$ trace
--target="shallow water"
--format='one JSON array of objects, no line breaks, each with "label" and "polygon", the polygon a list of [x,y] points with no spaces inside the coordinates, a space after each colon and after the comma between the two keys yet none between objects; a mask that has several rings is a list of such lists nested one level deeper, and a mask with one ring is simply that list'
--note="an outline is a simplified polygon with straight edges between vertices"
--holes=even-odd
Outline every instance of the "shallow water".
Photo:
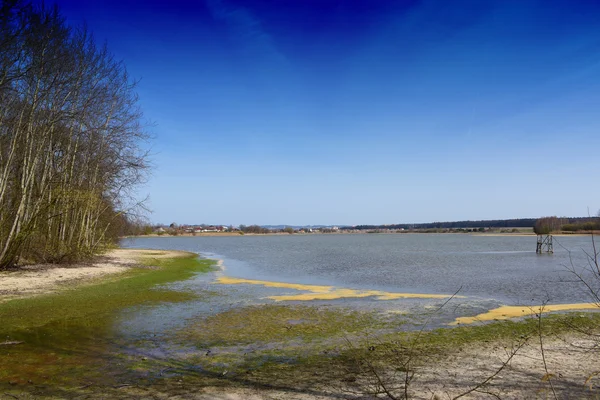
[{"label": "shallow water", "polygon": [[590,238],[585,236],[555,237],[555,254],[535,254],[536,237],[530,236],[477,236],[457,234],[359,234],[355,235],[310,235],[215,237],[161,237],[125,239],[122,243],[123,247],[188,250],[208,257],[222,259],[227,277],[316,285],[329,285],[341,288],[409,293],[451,294],[460,289],[460,295],[506,304],[569,303],[590,301],[586,293],[579,284],[572,282],[574,277],[568,270],[573,265],[579,270],[587,266],[584,250],[591,251]]},{"label": "shallow water", "polygon": [[[186,301],[157,303],[125,308],[89,322],[84,320],[66,321],[62,326],[44,326],[35,328],[9,339],[24,340],[23,347],[3,349],[14,353],[11,360],[29,360],[6,377],[26,386],[32,377],[44,377],[59,383],[62,371],[69,367],[67,376],[91,382],[126,382],[144,377],[159,377],[174,364],[191,371],[210,364],[208,355],[238,353],[240,361],[254,344],[237,348],[237,343],[227,343],[219,349],[200,341],[188,340],[179,334],[217,314],[238,309],[243,313],[255,309],[243,307],[268,304],[292,304],[317,305],[319,310],[346,308],[377,312],[392,323],[383,329],[402,330],[429,329],[469,320],[475,316],[482,320],[526,315],[536,309],[503,306],[538,306],[543,303],[577,303],[589,301],[584,289],[575,283],[567,268],[574,266],[579,270],[588,265],[584,251],[591,251],[590,237],[558,237],[554,255],[535,255],[536,237],[402,234],[391,235],[366,234],[362,235],[320,235],[138,238],[123,240],[122,247],[184,250],[222,260],[222,269],[207,273],[200,273],[187,280],[168,284],[169,289],[196,292],[201,296]],[[304,320],[296,318],[279,321],[276,316],[270,315],[276,328],[301,324]],[[446,299],[459,289],[459,294],[440,310]],[[205,361],[198,362],[194,357],[205,354]],[[67,357],[60,367],[55,367],[61,357]],[[115,361],[119,367],[108,373]]]},{"label": "shallow water", "polygon": [[[410,329],[425,320],[430,328],[448,325],[461,318],[478,316],[503,306],[534,306],[542,304],[584,303],[590,300],[584,287],[576,281],[568,268],[575,268],[580,272],[588,265],[584,251],[591,252],[591,239],[585,236],[555,237],[555,254],[535,254],[536,237],[532,236],[478,236],[454,234],[353,234],[349,235],[307,235],[196,237],[158,237],[125,239],[122,247],[187,250],[208,257],[222,260],[222,269],[213,273],[201,275],[175,285],[176,289],[200,292],[212,291],[215,295],[201,300],[134,310],[125,314],[121,330],[134,333],[148,332],[154,335],[184,327],[187,321],[250,305],[278,303],[336,306],[369,311],[408,315],[414,323],[405,325],[403,329]],[[442,310],[436,311],[453,293],[458,294]]]}]

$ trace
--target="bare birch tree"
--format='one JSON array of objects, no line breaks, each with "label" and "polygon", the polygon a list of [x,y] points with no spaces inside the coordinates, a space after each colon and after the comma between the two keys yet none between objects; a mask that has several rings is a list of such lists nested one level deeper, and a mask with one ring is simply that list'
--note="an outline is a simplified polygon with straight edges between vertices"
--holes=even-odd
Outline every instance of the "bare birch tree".
[{"label": "bare birch tree", "polygon": [[146,154],[141,147],[147,137],[140,123],[142,115],[137,106],[135,87],[122,63],[115,61],[106,47],[97,47],[92,36],[85,28],[73,29],[66,25],[57,8],[35,7],[28,3],[14,0],[0,0],[0,268],[10,267],[20,260],[55,262],[75,260],[96,253],[113,240],[116,231],[110,227],[116,222],[121,224],[129,204],[131,190],[142,180],[147,167]]}]

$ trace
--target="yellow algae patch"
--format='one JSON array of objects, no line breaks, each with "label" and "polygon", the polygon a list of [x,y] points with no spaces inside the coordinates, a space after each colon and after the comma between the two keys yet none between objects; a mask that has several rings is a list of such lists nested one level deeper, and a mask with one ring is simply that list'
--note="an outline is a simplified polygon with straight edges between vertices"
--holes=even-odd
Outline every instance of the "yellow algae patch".
[{"label": "yellow algae patch", "polygon": [[598,309],[598,304],[594,303],[576,303],[574,304],[562,304],[539,306],[525,307],[527,306],[503,306],[478,315],[473,317],[461,317],[456,319],[451,325],[464,324],[468,324],[479,321],[487,321],[505,319],[533,315],[539,313],[574,310],[593,309]]},{"label": "yellow algae patch", "polygon": [[[375,297],[379,300],[391,300],[403,298],[423,298],[442,299],[449,298],[451,295],[435,294],[398,293],[370,290],[369,291],[341,288],[335,288],[332,286],[326,286],[278,282],[237,278],[222,276],[217,278],[217,283],[222,284],[252,284],[261,285],[266,287],[285,288],[309,292],[300,294],[290,295],[279,295],[269,296],[268,298],[275,301],[300,301],[323,300],[332,300],[344,298],[354,298]],[[464,296],[454,296],[458,298],[464,298]]]},{"label": "yellow algae patch", "polygon": [[250,284],[261,285],[267,287],[282,288],[286,288],[298,290],[310,291],[314,293],[326,293],[332,290],[334,288],[331,286],[323,286],[315,285],[297,284],[289,283],[258,280],[245,279],[241,278],[234,278],[225,276],[217,277],[217,283],[222,284]]},{"label": "yellow algae patch", "polygon": [[[452,296],[451,295],[439,294],[431,294],[409,293],[404,293],[382,292],[378,292],[377,297],[378,300],[391,300],[403,298],[419,298],[442,299],[446,299]],[[465,298],[465,296],[454,295],[454,298]]]},{"label": "yellow algae patch", "polygon": [[369,292],[362,292],[350,289],[337,289],[327,293],[306,293],[294,295],[283,295],[269,296],[268,298],[275,301],[300,301],[323,300],[332,300],[344,298],[362,298],[366,297],[373,296],[373,294]]},{"label": "yellow algae patch", "polygon": [[[379,291],[363,291],[351,289],[335,289],[327,293],[307,293],[295,295],[287,295],[271,296],[267,298],[277,301],[299,301],[322,300],[331,300],[345,298],[353,298],[376,297],[377,300],[391,300],[403,298],[449,298],[451,295],[429,294],[407,293],[395,293]],[[463,296],[454,296],[457,297],[465,297]]]}]

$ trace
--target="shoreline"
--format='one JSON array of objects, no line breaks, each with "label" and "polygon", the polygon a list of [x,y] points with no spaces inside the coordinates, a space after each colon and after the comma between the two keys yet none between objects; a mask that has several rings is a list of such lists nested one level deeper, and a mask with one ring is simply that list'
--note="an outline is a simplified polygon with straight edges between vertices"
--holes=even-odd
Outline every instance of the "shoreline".
[{"label": "shoreline", "polygon": [[[219,285],[234,285],[245,284],[286,289],[295,289],[297,293],[283,295],[273,295],[266,297],[277,303],[284,302],[309,302],[315,300],[357,299],[371,297],[380,301],[400,299],[430,299],[467,298],[463,296],[455,296],[440,293],[386,292],[378,290],[349,288],[279,281],[268,281],[242,278],[225,275],[226,269],[223,259],[207,257],[201,254],[175,250],[117,248],[109,251],[92,262],[67,265],[46,264],[30,265],[17,270],[7,271],[0,271],[0,304],[13,299],[25,299],[47,294],[59,293],[78,287],[118,278],[133,268],[143,267],[143,260],[156,260],[177,258],[193,255],[213,262],[213,267],[218,271],[218,275],[212,284]],[[448,327],[483,322],[517,319],[534,314],[537,306],[500,304],[498,308],[492,308],[478,315],[457,317]],[[567,310],[594,310],[598,308],[592,303],[552,303],[546,305],[542,312],[552,314]]]},{"label": "shoreline", "polygon": [[0,271],[0,304],[9,300],[26,298],[65,291],[79,286],[97,282],[124,274],[132,268],[141,266],[141,259],[145,258],[163,259],[189,256],[188,252],[169,250],[125,249],[120,248],[111,250],[89,262],[64,265],[58,264],[39,264],[27,265],[15,270]]},{"label": "shoreline", "polygon": [[[81,322],[87,331],[84,340],[67,336],[64,365],[54,372],[54,361],[46,365],[44,360],[58,350],[56,338],[62,338],[60,331],[44,341],[48,347],[27,345],[28,338],[11,337],[0,345],[15,354],[11,358],[0,353],[8,361],[24,359],[19,354],[30,357],[25,364],[14,362],[4,371],[18,378],[17,383],[0,379],[0,387],[6,395],[20,397],[27,393],[52,395],[53,391],[91,398],[107,397],[122,399],[136,397],[177,396],[182,399],[210,399],[214,398],[267,400],[275,397],[302,400],[328,399],[340,396],[339,385],[360,390],[366,376],[356,372],[348,375],[354,357],[361,361],[369,357],[392,373],[396,370],[394,347],[399,342],[411,343],[414,332],[380,333],[375,346],[361,338],[360,330],[348,337],[347,327],[372,329],[373,324],[362,316],[377,315],[355,311],[350,313],[320,305],[279,304],[243,305],[189,322],[185,331],[201,340],[190,360],[191,366],[199,363],[218,376],[182,373],[162,375],[171,364],[178,365],[183,360],[148,356],[143,351],[122,359],[124,371],[133,367],[132,381],[113,382],[99,375],[92,379],[86,368],[95,373],[94,343],[106,339],[96,325],[100,314],[92,313],[90,322]],[[507,345],[518,343],[538,325],[535,317],[526,316],[516,321],[502,321],[442,328],[422,333],[424,348],[412,394],[418,398],[436,393],[439,398],[460,393],[490,375],[500,359],[506,358]],[[62,311],[72,300],[69,289],[82,288],[85,292],[96,283],[114,285],[129,278],[128,269],[149,275],[165,272],[171,267],[158,261],[180,257],[197,259],[198,254],[178,251],[139,249],[118,249],[101,259],[105,264],[116,263],[121,269],[115,271],[87,264],[38,270],[64,273],[82,268],[98,268],[106,273],[71,279],[64,275],[52,290],[23,292],[14,303],[29,302],[42,293],[63,295]],[[580,347],[593,345],[587,337],[568,331],[553,331],[568,314],[544,318],[548,325],[546,363],[557,378],[553,382],[564,394],[577,385],[579,393],[586,393],[585,374],[600,369],[599,361],[593,352],[581,354]],[[548,385],[542,377],[548,374],[539,362],[539,347],[533,339],[512,359],[512,365],[493,384],[507,396],[527,397],[536,395]],[[223,275],[224,284],[252,284],[309,291],[309,296],[334,293],[342,288],[230,278]],[[133,287],[126,285],[114,293],[130,303],[114,305],[116,311],[129,304],[141,304],[142,300],[130,299]],[[285,361],[263,365],[263,357],[272,357],[272,348],[277,348],[277,357],[290,357],[299,361],[289,363]],[[157,295],[154,301],[185,301],[187,294],[164,294]],[[224,272],[226,268],[222,259],[204,259],[204,263]],[[161,376],[148,383],[142,376],[155,368]],[[331,344],[343,338],[351,345],[345,347]],[[27,379],[46,386],[40,393]],[[33,325],[33,336],[40,337],[35,329],[45,329],[45,325]],[[357,295],[384,295],[388,293],[368,291]],[[82,346],[75,357],[70,351],[74,346]],[[154,290],[143,289],[139,295],[155,294]],[[43,298],[36,301],[39,307],[48,307]],[[99,302],[114,299],[100,296],[92,301]],[[177,275],[164,280],[186,279],[184,275]],[[368,345],[368,351],[363,355],[361,348]],[[0,307],[8,305],[0,300]],[[231,300],[236,300],[234,289]],[[572,318],[585,318],[580,314]]]},{"label": "shoreline", "polygon": [[[357,299],[371,297],[381,301],[399,299],[449,299],[452,295],[438,293],[388,292],[366,289],[358,289],[279,281],[268,281],[242,278],[225,275],[226,267],[223,259],[206,257],[201,254],[172,250],[118,248],[109,251],[91,262],[67,265],[45,264],[29,265],[17,270],[0,271],[0,304],[13,299],[25,299],[46,294],[59,293],[75,288],[112,279],[117,279],[133,268],[143,267],[143,260],[152,260],[169,259],[194,255],[213,262],[213,266],[219,273],[212,285],[233,285],[246,284],[297,290],[297,293],[289,294],[273,295],[266,297],[275,302],[309,302],[315,300]],[[537,306],[525,305],[510,305],[502,304],[498,307],[490,309],[477,315],[457,317],[455,321],[447,326],[464,325],[480,322],[517,319],[534,314]],[[567,310],[593,310],[597,308],[594,303],[552,303],[545,306],[543,313],[555,313]],[[494,236],[483,234],[475,236]],[[458,298],[465,298],[465,296],[454,296]]]},{"label": "shoreline", "polygon": [[[214,232],[197,233],[197,234],[186,233],[174,235],[172,234],[153,234],[147,235],[125,236],[120,239],[152,238],[169,237],[167,238],[188,237],[242,237],[246,236],[257,237],[280,236],[315,236],[338,235],[436,235],[466,235],[476,237],[537,237],[536,233],[522,232],[434,232],[409,231],[397,232],[372,232],[362,231],[360,232],[333,232],[325,233],[321,232],[307,233],[295,233],[291,234],[283,232],[263,233],[249,233],[241,234],[234,232],[226,232],[222,233]],[[591,236],[591,233],[566,233],[563,232],[550,234],[555,237],[580,237]],[[594,231],[593,235],[600,235]]]}]

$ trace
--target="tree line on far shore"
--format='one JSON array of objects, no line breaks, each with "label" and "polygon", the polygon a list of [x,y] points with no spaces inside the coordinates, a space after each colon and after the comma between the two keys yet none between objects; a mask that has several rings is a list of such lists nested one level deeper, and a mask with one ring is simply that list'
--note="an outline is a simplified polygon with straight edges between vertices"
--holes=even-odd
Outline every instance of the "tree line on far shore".
[{"label": "tree line on far shore", "polygon": [[586,232],[600,231],[600,212],[598,217],[574,218],[557,217],[555,216],[539,218],[534,225],[534,232],[538,234],[549,234],[553,232],[577,232],[588,231]]},{"label": "tree line on far shore", "polygon": [[405,224],[373,225],[360,225],[348,227],[347,226],[340,228],[343,229],[364,230],[385,229],[390,229],[395,230],[402,229],[406,230],[415,229],[423,230],[424,229],[442,229],[475,228],[532,228],[536,222],[536,218],[526,218],[524,219],[485,220],[472,220],[458,221],[436,222],[427,223]]},{"label": "tree line on far shore", "polygon": [[475,230],[517,228],[532,228],[536,232],[546,232],[566,231],[570,232],[600,230],[600,218],[596,217],[560,217],[553,217],[512,219],[494,220],[474,220],[405,224],[369,225],[345,226],[339,229],[346,230],[359,230],[364,231],[387,230],[417,230],[421,231],[432,230],[454,230],[458,231],[468,229]]},{"label": "tree line on far shore", "polygon": [[143,146],[147,136],[143,129],[134,86],[123,64],[115,60],[105,47],[97,46],[91,33],[84,28],[74,28],[67,26],[57,7],[35,6],[28,2],[13,0],[0,0],[0,270],[22,262],[53,262],[76,261],[97,253],[119,237],[128,223],[128,214],[134,204],[132,190],[143,178],[147,163]]}]

